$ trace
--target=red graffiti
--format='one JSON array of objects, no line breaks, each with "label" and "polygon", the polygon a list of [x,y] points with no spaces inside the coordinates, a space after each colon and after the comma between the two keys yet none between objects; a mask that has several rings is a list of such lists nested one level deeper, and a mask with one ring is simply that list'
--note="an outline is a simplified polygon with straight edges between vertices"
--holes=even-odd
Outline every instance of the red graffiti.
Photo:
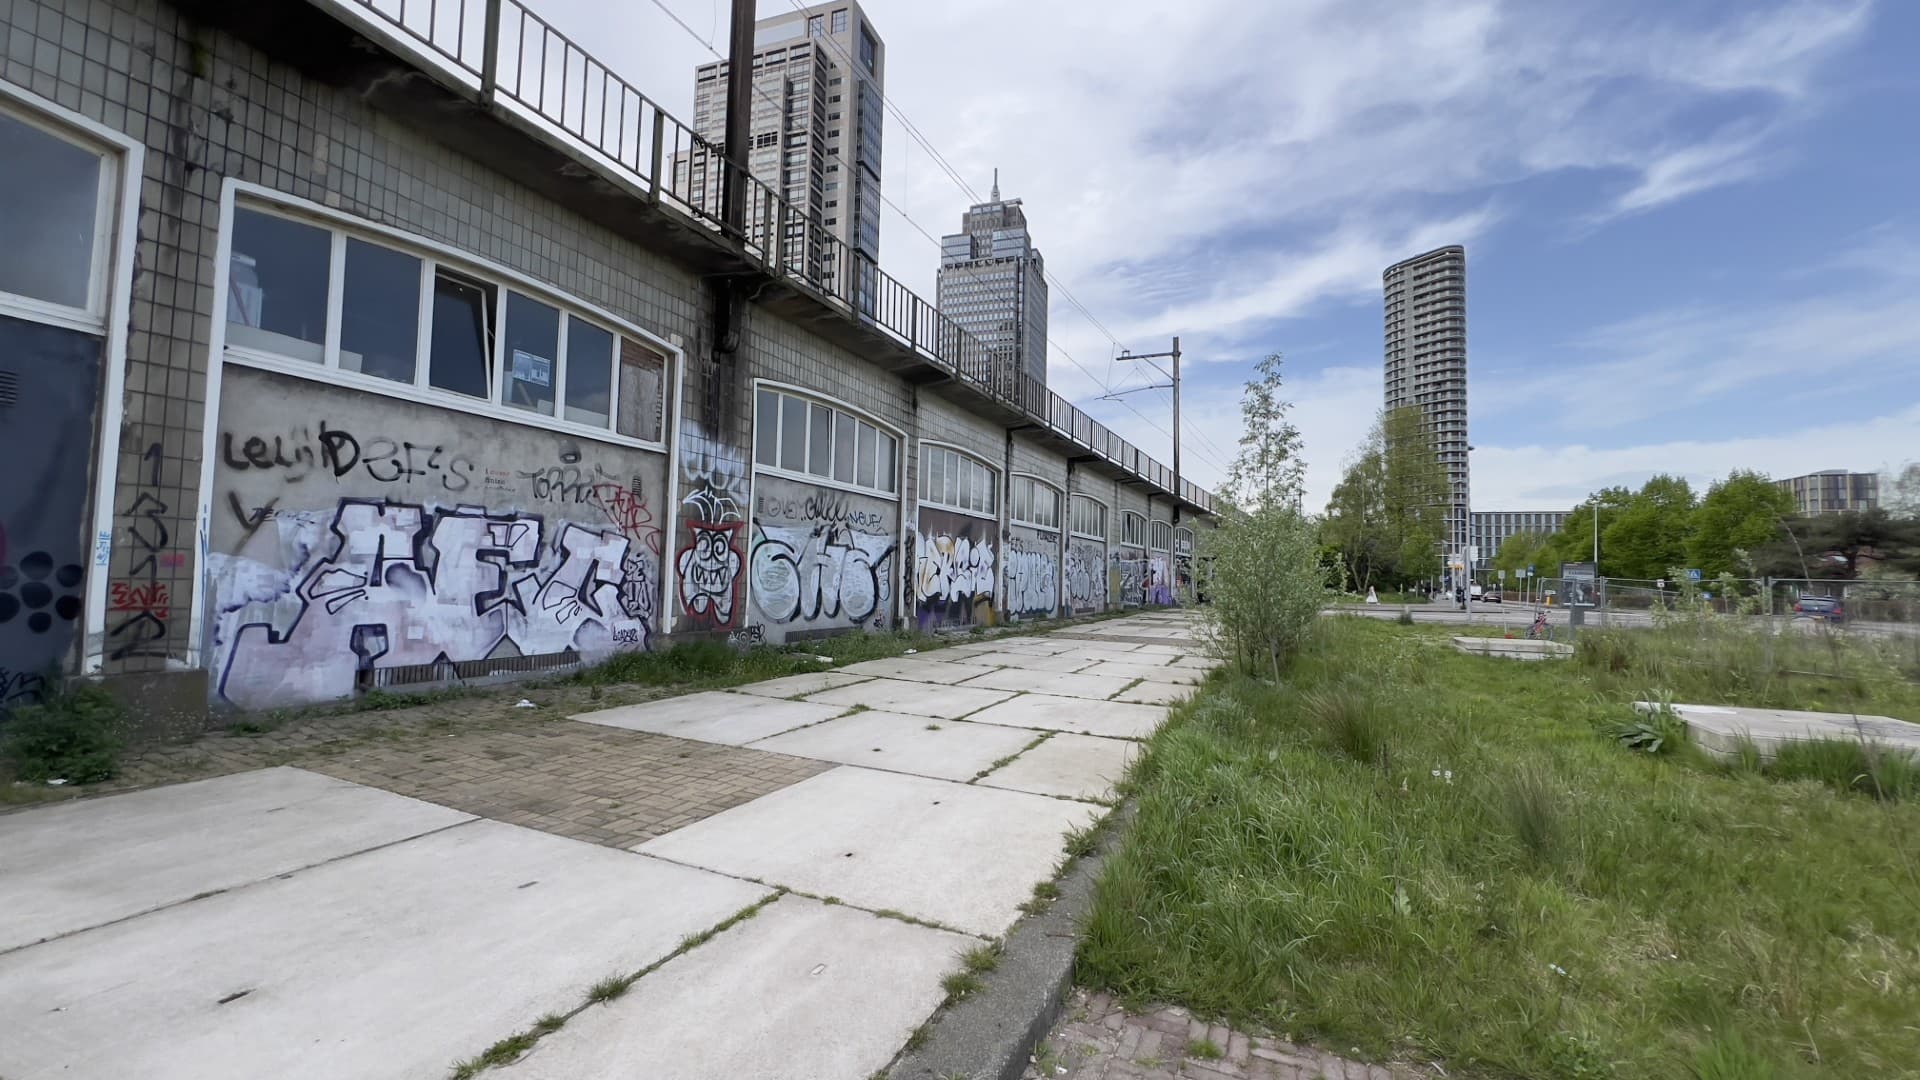
[{"label": "red graffiti", "polygon": [[118,612],[137,612],[148,613],[160,619],[167,619],[170,607],[169,585],[163,583],[154,583],[146,585],[133,585],[123,582],[114,582],[109,587],[109,609]]},{"label": "red graffiti", "polygon": [[688,522],[688,541],[678,554],[676,562],[682,607],[694,626],[709,629],[733,629],[739,610],[745,560],[739,545],[743,522],[716,523]]},{"label": "red graffiti", "polygon": [[653,526],[652,517],[640,495],[618,484],[603,482],[592,486],[590,501],[599,507],[613,525],[629,539],[643,541],[654,554],[660,554],[660,531]]}]

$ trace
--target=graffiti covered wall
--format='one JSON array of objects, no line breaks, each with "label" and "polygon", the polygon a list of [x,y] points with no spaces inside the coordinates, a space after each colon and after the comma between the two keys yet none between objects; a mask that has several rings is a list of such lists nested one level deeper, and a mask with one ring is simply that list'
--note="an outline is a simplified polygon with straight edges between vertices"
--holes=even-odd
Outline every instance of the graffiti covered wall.
[{"label": "graffiti covered wall", "polygon": [[914,574],[916,624],[923,630],[977,625],[990,626],[998,621],[995,605],[996,553],[995,523],[988,519],[924,506],[919,509]]},{"label": "graffiti covered wall", "polygon": [[674,557],[678,627],[696,631],[736,631],[746,623],[745,592],[747,558],[748,472],[742,452],[709,436],[697,425],[690,424],[682,441],[678,549]]},{"label": "graffiti covered wall", "polygon": [[1147,560],[1146,575],[1146,602],[1157,605],[1170,605],[1175,602],[1168,553],[1164,551],[1154,551]]},{"label": "graffiti covered wall", "polygon": [[1058,533],[1019,525],[1011,526],[1007,548],[1005,570],[1007,581],[1006,609],[1009,620],[1048,618],[1057,614],[1060,602],[1060,542]]},{"label": "graffiti covered wall", "polygon": [[589,659],[621,649],[645,648],[658,631],[662,535],[652,498],[665,487],[663,455],[239,367],[227,368],[221,391],[209,557],[212,674],[215,701],[254,709],[348,696],[361,669],[572,654]]},{"label": "graffiti covered wall", "polygon": [[1065,553],[1065,581],[1068,603],[1075,614],[1083,614],[1101,611],[1106,608],[1109,594],[1106,546],[1103,542],[1076,537],[1071,540]]},{"label": "graffiti covered wall", "polygon": [[1115,550],[1109,561],[1109,592],[1122,605],[1140,606],[1146,602],[1146,588],[1149,568],[1145,549],[1132,547],[1120,547]]},{"label": "graffiti covered wall", "polygon": [[892,622],[899,512],[896,502],[861,494],[803,483],[781,476],[759,474],[754,494],[750,563],[752,620],[763,628],[767,640],[782,640],[788,636],[860,629],[887,629]]}]

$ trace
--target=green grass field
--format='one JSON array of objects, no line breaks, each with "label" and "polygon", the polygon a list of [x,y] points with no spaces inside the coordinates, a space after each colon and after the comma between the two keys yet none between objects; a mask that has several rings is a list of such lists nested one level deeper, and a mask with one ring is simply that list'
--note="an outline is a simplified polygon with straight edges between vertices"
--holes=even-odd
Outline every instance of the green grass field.
[{"label": "green grass field", "polygon": [[1659,755],[1629,749],[1619,737],[1632,698],[1665,694],[1678,701],[1863,708],[1920,721],[1920,696],[1905,655],[1866,656],[1816,640],[1716,639],[1687,626],[1623,636],[1591,635],[1574,662],[1526,664],[1455,654],[1440,629],[1328,618],[1280,685],[1220,674],[1153,739],[1129,781],[1139,812],[1131,833],[1103,871],[1080,956],[1080,978],[1136,1001],[1165,1001],[1383,1060],[1439,1061],[1456,1076],[1781,1078],[1920,1076],[1920,796],[1905,773],[1877,759],[1721,766],[1670,738]]}]

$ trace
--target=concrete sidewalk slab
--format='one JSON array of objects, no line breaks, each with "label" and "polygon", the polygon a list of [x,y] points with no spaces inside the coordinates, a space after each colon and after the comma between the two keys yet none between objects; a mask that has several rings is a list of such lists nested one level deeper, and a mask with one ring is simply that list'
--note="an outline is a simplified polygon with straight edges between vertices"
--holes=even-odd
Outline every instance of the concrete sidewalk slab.
[{"label": "concrete sidewalk slab", "polygon": [[1204,673],[1191,669],[1175,668],[1164,665],[1157,666],[1146,664],[1103,661],[1083,670],[1082,674],[1117,677],[1127,681],[1142,679],[1158,682],[1194,684],[1204,677]]},{"label": "concrete sidewalk slab", "polygon": [[[789,701],[746,694],[716,691],[692,694],[570,716],[574,720],[701,741],[738,746],[803,726],[827,720],[845,711],[845,707]],[[842,690],[857,689],[857,685],[838,688]]]},{"label": "concrete sidewalk slab", "polygon": [[863,705],[875,710],[907,713],[939,719],[955,719],[1012,697],[1010,692],[989,689],[939,685],[888,679],[875,679],[868,682],[834,689],[809,697],[808,702],[836,706],[842,711],[854,705]]},{"label": "concrete sidewalk slab", "polygon": [[852,664],[841,670],[852,674],[891,678],[932,684],[953,684],[992,670],[991,665],[980,665],[957,659],[941,661],[916,657],[895,657]]},{"label": "concrete sidewalk slab", "polygon": [[980,688],[1043,693],[1099,700],[1107,699],[1128,685],[1130,678],[1012,669],[1001,669],[971,679],[959,685],[959,689]]},{"label": "concrete sidewalk slab", "polygon": [[1154,681],[1143,681],[1115,696],[1112,701],[1136,704],[1169,705],[1187,699],[1196,691],[1197,685]]},{"label": "concrete sidewalk slab", "polygon": [[732,688],[734,692],[774,698],[791,698],[864,681],[870,677],[839,671],[828,671],[775,678]]},{"label": "concrete sidewalk slab", "polygon": [[798,756],[951,780],[968,781],[1000,759],[1019,752],[1033,737],[1023,730],[953,721],[935,722],[926,717],[869,710],[753,743],[751,748]]},{"label": "concrete sidewalk slab", "polygon": [[1073,672],[1089,666],[1096,662],[1092,659],[1064,654],[1044,654],[1003,651],[978,655],[968,662],[986,667],[1010,667],[1023,670],[1062,672]]},{"label": "concrete sidewalk slab", "polygon": [[1205,672],[1213,670],[1223,665],[1222,661],[1202,655],[1189,652],[1173,659],[1168,666]]},{"label": "concrete sidewalk slab", "polygon": [[1066,651],[1071,645],[1071,641],[1050,637],[1010,636],[994,639],[993,643],[997,650],[1046,655],[1051,655]]},{"label": "concrete sidewalk slab", "polygon": [[1022,754],[1014,761],[977,782],[981,785],[1079,799],[1104,799],[1110,796],[1112,787],[1124,774],[1127,766],[1138,751],[1138,744],[1127,740],[1061,733]]},{"label": "concrete sidewalk slab", "polygon": [[632,972],[669,953],[683,936],[707,928],[768,893],[760,886],[500,823],[479,821],[0,957],[0,1076],[158,1080],[255,1080],[260,1077],[375,1080],[433,1077],[543,1014],[577,1006],[592,983],[611,974]]},{"label": "concrete sidewalk slab", "polygon": [[957,953],[978,943],[971,938],[789,894],[703,945],[643,978],[623,998],[582,1012],[516,1064],[498,1071],[503,1080],[617,1080],[645,1076],[689,1080],[864,1080],[881,1068],[942,1000],[941,976],[958,968]]},{"label": "concrete sidewalk slab", "polygon": [[1110,701],[1102,702],[1043,694],[1027,694],[983,710],[970,718],[975,722],[1036,729],[1073,732],[1115,738],[1146,738],[1166,719],[1168,710],[1161,706]]},{"label": "concrete sidewalk slab", "polygon": [[199,894],[240,886],[471,820],[469,814],[295,768],[277,767],[8,815],[0,827],[0,950],[15,948],[181,902]]},{"label": "concrete sidewalk slab", "polygon": [[1097,807],[1040,796],[843,766],[638,846],[635,850],[692,865],[840,899],[868,909],[891,909],[983,936],[1000,934],[1015,920],[1034,883],[1048,877],[1059,858],[1065,832],[1095,820]]},{"label": "concrete sidewalk slab", "polygon": [[[1750,741],[1762,760],[1771,760],[1786,743],[1819,739],[1849,742],[1864,741],[1896,753],[1904,753],[1920,765],[1920,725],[1887,716],[1687,704],[1673,704],[1671,709],[1687,726],[1691,740],[1711,754],[1724,760],[1736,758],[1744,741]],[[1636,711],[1655,712],[1660,704],[1642,701],[1633,703]]]},{"label": "concrete sidewalk slab", "polygon": [[1141,644],[1134,647],[1134,653],[1143,656],[1155,656],[1176,657],[1184,655],[1190,650],[1184,649],[1180,646],[1168,644]]}]

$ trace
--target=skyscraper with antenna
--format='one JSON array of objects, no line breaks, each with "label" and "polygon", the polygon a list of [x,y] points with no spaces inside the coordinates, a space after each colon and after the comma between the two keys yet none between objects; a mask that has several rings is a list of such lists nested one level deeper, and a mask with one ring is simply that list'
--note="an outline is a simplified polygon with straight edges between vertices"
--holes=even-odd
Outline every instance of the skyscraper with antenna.
[{"label": "skyscraper with antenna", "polygon": [[[1044,407],[1047,365],[1048,292],[1043,257],[1031,239],[1021,199],[1002,199],[996,168],[989,201],[971,206],[963,216],[960,232],[943,237],[941,263],[937,278],[937,305],[940,311],[987,346],[992,377],[1004,393],[1023,395]],[[984,372],[968,372],[978,378],[989,377]]]}]

